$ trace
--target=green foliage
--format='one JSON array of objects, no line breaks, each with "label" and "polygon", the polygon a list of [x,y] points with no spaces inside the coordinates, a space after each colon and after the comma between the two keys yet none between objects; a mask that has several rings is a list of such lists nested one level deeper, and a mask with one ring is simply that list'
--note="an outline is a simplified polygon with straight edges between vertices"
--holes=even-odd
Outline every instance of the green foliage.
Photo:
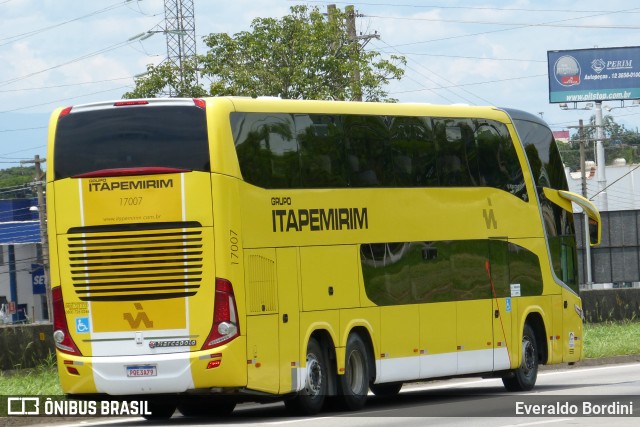
[{"label": "green foliage", "polygon": [[[628,164],[634,164],[640,162],[640,153],[638,150],[640,146],[640,133],[626,129],[623,125],[617,123],[612,115],[605,115],[603,118],[603,145],[605,150],[606,164],[611,165],[615,159],[624,158]],[[563,163],[573,171],[580,170],[579,143],[581,137],[577,131],[571,138],[569,144],[560,144],[559,148],[562,157]],[[586,125],[583,131],[582,139],[587,141],[585,152],[585,159],[588,161],[594,161],[594,152],[593,147],[597,138],[595,123],[595,115],[590,118],[590,125]]]},{"label": "green foliage", "polygon": [[147,65],[147,72],[142,76],[136,79],[136,86],[133,91],[124,94],[123,98],[152,98],[160,95],[168,88],[172,89],[171,95],[178,97],[200,97],[208,95],[206,91],[202,86],[197,84],[197,66],[195,58],[183,63],[182,79],[180,79],[180,70],[174,67],[169,63],[163,63],[157,66],[151,65]]},{"label": "green foliage", "polygon": [[60,384],[55,361],[55,356],[52,354],[41,363],[38,367],[30,369],[20,369],[9,372],[0,370],[0,389],[4,395],[63,395]]},{"label": "green foliage", "polygon": [[584,339],[584,358],[597,358],[620,355],[634,355],[640,353],[640,322],[636,321],[625,321],[619,322],[589,323],[585,324]]},{"label": "green foliage", "polygon": [[[145,75],[137,79],[135,90],[124,94],[125,98],[160,96],[166,87],[175,87],[179,96],[227,95],[246,96],[277,96],[287,99],[353,100],[360,96],[367,101],[396,101],[387,97],[384,87],[393,79],[400,79],[404,73],[405,57],[392,55],[384,60],[378,52],[363,50],[359,44],[350,40],[346,30],[346,14],[338,10],[329,20],[317,7],[293,6],[290,14],[280,19],[268,18],[256,18],[251,25],[252,30],[237,33],[232,36],[225,33],[211,34],[204,39],[209,51],[184,65],[182,85],[179,85],[179,72],[168,63],[157,66],[149,65]],[[210,82],[206,90],[196,79],[198,71],[201,77],[199,81],[206,80]],[[360,75],[359,84],[354,77],[356,73]]]},{"label": "green foliage", "polygon": [[[29,184],[30,184],[34,181],[35,173],[35,167],[31,166],[32,167],[15,167],[0,170],[0,199],[9,199],[16,198],[31,197],[35,194]],[[24,185],[24,190],[20,189]]]}]

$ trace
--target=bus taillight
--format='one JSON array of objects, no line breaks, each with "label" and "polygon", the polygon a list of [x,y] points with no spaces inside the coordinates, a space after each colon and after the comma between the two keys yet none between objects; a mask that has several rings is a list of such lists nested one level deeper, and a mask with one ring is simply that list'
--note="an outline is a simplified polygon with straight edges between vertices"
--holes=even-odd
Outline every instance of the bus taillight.
[{"label": "bus taillight", "polygon": [[147,105],[150,103],[146,100],[132,100],[130,101],[119,101],[114,103],[113,106],[117,107],[126,106]]},{"label": "bus taillight", "polygon": [[61,110],[58,117],[58,120],[70,114],[73,107],[71,106],[70,106]]},{"label": "bus taillight", "polygon": [[56,287],[52,289],[53,310],[53,336],[56,347],[62,352],[75,355],[81,355],[81,353],[75,344],[69,333],[64,306],[61,287]]},{"label": "bus taillight", "polygon": [[240,332],[239,328],[235,298],[231,282],[225,279],[216,278],[215,285],[215,297],[212,329],[207,338],[202,348],[204,350],[216,347],[220,345],[228,342],[239,336]]},{"label": "bus taillight", "polygon": [[204,99],[200,98],[193,98],[194,104],[198,107],[204,110],[205,108],[206,110],[206,102]]}]

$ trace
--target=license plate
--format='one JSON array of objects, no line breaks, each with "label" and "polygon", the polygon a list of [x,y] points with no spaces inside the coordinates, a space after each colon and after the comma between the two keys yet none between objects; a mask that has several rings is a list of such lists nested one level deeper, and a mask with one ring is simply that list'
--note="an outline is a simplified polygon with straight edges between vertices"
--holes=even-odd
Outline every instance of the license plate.
[{"label": "license plate", "polygon": [[127,377],[149,377],[157,375],[157,369],[155,365],[137,365],[133,366],[126,366],[127,373]]}]

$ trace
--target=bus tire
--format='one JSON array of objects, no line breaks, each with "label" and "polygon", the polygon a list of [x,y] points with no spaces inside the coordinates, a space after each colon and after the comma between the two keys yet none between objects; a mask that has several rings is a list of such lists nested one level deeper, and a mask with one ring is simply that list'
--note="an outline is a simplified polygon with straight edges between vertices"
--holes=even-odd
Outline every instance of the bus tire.
[{"label": "bus tire", "polygon": [[345,356],[345,370],[344,374],[338,376],[338,398],[340,405],[345,409],[353,411],[363,408],[366,403],[369,387],[369,364],[367,348],[361,337],[355,333],[351,333],[347,341]]},{"label": "bus tire", "polygon": [[307,346],[306,367],[306,375],[304,387],[295,397],[285,401],[285,405],[288,410],[297,414],[304,415],[313,415],[318,413],[322,408],[328,393],[328,381],[329,367],[325,353],[315,338],[311,337]]},{"label": "bus tire", "polygon": [[511,371],[502,378],[503,384],[508,391],[528,391],[534,388],[536,382],[538,370],[538,358],[539,352],[533,328],[529,324],[525,324],[523,332],[522,343],[522,361],[520,366],[516,369]]},{"label": "bus tire", "polygon": [[148,404],[149,413],[142,415],[146,420],[155,421],[162,420],[166,420],[171,418],[176,410],[176,405],[163,401],[150,401]]},{"label": "bus tire", "polygon": [[385,397],[389,397],[397,395],[403,386],[403,382],[396,382],[392,383],[370,384],[369,387],[373,394],[377,396]]}]

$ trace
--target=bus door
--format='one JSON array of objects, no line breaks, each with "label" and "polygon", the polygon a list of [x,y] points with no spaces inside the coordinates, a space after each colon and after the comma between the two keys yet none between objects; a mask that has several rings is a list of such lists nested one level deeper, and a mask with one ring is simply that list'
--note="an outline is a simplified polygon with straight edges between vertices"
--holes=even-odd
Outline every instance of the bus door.
[{"label": "bus door", "polygon": [[505,240],[491,239],[489,242],[489,258],[486,267],[486,273],[490,284],[492,297],[493,349],[493,370],[496,371],[510,368],[510,356],[511,344],[512,312],[514,311],[513,302],[510,292],[509,275],[509,269],[508,244]]},{"label": "bus door", "polygon": [[279,346],[273,344],[279,342],[278,314],[278,295],[276,269],[276,249],[252,249],[245,251],[245,280],[247,321],[246,319],[247,347],[247,388],[270,393],[278,393],[280,376],[279,363]]},{"label": "bus door", "polygon": [[[581,359],[583,348],[583,328],[584,316],[579,296],[574,292],[563,289],[563,362],[573,362]],[[559,196],[580,206],[584,213],[584,220],[588,222],[587,226],[588,242],[583,237],[584,245],[596,246],[600,244],[601,234],[601,217],[595,205],[589,200],[577,194],[568,191],[558,190]],[[577,264],[577,262],[571,262],[571,257],[575,252],[568,248],[566,244],[560,244],[560,262],[563,264],[564,270],[569,271],[572,264]],[[576,230],[576,234],[585,232],[582,230]]]},{"label": "bus door", "polygon": [[299,293],[298,252],[297,248],[276,248],[278,266],[277,271],[279,314],[277,318],[279,337],[280,394],[301,390],[305,379],[301,374],[300,314]]},{"label": "bus door", "polygon": [[448,254],[457,308],[457,361],[458,365],[457,374],[463,374],[493,370],[493,350],[492,303],[489,278],[486,271],[488,244],[487,240],[467,240],[448,242]]},{"label": "bus door", "polygon": [[380,307],[380,370],[377,377],[377,382],[389,382],[413,380],[419,376],[421,361],[421,333],[438,327],[439,323],[421,323],[422,317],[420,305],[414,303],[420,301],[415,294],[416,288],[420,288],[417,277],[407,280],[406,271],[410,271],[422,262],[420,256],[422,243],[398,242],[362,245],[360,253],[363,269],[364,280],[376,284]]}]

